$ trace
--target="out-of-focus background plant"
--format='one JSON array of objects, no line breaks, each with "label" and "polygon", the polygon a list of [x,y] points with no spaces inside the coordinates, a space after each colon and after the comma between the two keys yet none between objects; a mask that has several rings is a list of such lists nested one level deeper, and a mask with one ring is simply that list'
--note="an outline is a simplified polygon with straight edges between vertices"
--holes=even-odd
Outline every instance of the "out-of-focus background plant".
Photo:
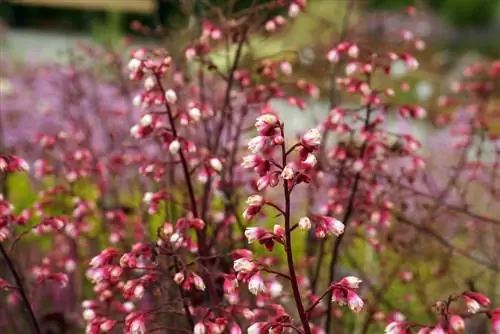
[{"label": "out-of-focus background plant", "polygon": [[[297,222],[301,216],[335,216],[346,225],[345,237],[317,238],[319,222],[308,231],[295,228],[292,250],[308,319],[315,333],[381,333],[391,322],[444,326],[447,334],[461,331],[456,315],[465,320],[467,333],[498,332],[498,319],[499,285],[498,242],[500,238],[499,158],[500,108],[499,79],[500,1],[487,0],[399,1],[311,0],[296,18],[286,1],[221,0],[185,1],[17,1],[1,2],[0,109],[1,113],[2,189],[0,239],[6,256],[0,258],[0,333],[19,333],[31,330],[46,333],[96,332],[96,328],[135,333],[132,325],[148,319],[147,331],[217,333],[221,326],[231,334],[271,320],[295,327],[279,327],[307,333],[297,299],[287,282],[286,263],[290,256],[285,241],[282,250],[274,229],[275,254],[252,244],[244,228],[258,227],[270,231],[285,216]],[[246,197],[256,192],[255,175],[238,167],[253,133],[254,118],[269,111],[286,124],[282,130],[287,145],[320,123],[324,141],[315,150],[318,170],[303,172],[314,180],[307,188],[298,186],[292,198],[293,214],[264,209],[255,219],[243,214]],[[387,72],[369,74],[369,88],[354,88],[336,79],[354,75],[345,71],[350,61],[333,62],[331,51],[345,40],[360,46],[353,59],[374,59],[391,51],[399,54],[412,46],[418,54],[418,70],[413,71],[412,58],[400,58],[389,63]],[[145,88],[159,91],[158,101],[149,100],[142,84],[130,80],[126,67],[138,46],[157,48],[151,59],[168,54],[170,72]],[[252,249],[255,259],[262,260],[267,290],[253,299],[233,292],[233,257],[243,259],[239,248]],[[359,292],[366,306],[358,316],[332,303],[314,303],[324,290],[347,275],[363,279]],[[461,291],[481,291],[491,299],[475,319],[454,303],[472,299]],[[367,90],[386,90],[391,102],[370,116],[370,103],[358,102]],[[362,160],[368,141],[383,141],[382,159]],[[220,29],[221,37],[203,53],[201,33]],[[173,120],[162,106],[167,88],[177,93],[166,102],[176,107]],[[108,257],[115,261],[116,281],[101,266]],[[272,203],[282,200],[281,190],[272,189],[265,197]],[[181,171],[178,152],[185,152],[189,170]],[[12,157],[21,157],[32,167],[26,172],[23,164]],[[383,122],[370,124],[370,117],[384,117]],[[179,135],[171,136],[172,124],[179,126]],[[200,278],[209,292],[198,292]],[[195,184],[189,192],[184,177]],[[131,258],[147,268],[128,264]],[[248,283],[243,274],[239,289]],[[139,140],[153,133],[155,139]],[[274,151],[263,155],[272,160]],[[254,16],[253,8],[264,8]]]}]

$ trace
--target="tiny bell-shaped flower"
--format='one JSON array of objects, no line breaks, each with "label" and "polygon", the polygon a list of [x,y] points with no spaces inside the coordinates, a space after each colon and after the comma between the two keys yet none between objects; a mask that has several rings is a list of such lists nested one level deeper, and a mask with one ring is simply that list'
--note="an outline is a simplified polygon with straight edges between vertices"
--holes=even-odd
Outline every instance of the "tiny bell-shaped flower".
[{"label": "tiny bell-shaped flower", "polygon": [[223,166],[220,160],[221,159],[215,158],[211,158],[209,162],[212,169],[218,172],[221,172],[223,168]]},{"label": "tiny bell-shaped flower", "polygon": [[343,223],[336,219],[332,217],[325,217],[327,216],[323,217],[324,221],[325,221],[328,232],[336,236],[340,236],[344,232],[345,226]]},{"label": "tiny bell-shaped flower", "polygon": [[285,180],[290,180],[294,178],[295,173],[293,169],[290,165],[286,165],[288,166],[285,166],[281,174],[281,177]]},{"label": "tiny bell-shaped flower", "polygon": [[251,152],[255,154],[260,152],[266,146],[268,139],[267,137],[263,136],[259,136],[252,138],[248,143],[248,150]]},{"label": "tiny bell-shaped flower", "polygon": [[193,333],[196,334],[205,334],[206,332],[206,328],[204,324],[200,322],[199,322],[194,326]]},{"label": "tiny bell-shaped flower", "polygon": [[306,159],[302,161],[302,165],[305,170],[309,170],[313,168],[317,163],[317,159],[315,155],[310,153],[309,153],[306,158]]},{"label": "tiny bell-shaped flower", "polygon": [[174,278],[175,283],[179,285],[184,281],[184,277],[185,278],[183,273],[181,272],[179,272],[175,274],[173,280]]},{"label": "tiny bell-shaped flower", "polygon": [[321,141],[321,134],[319,130],[315,128],[309,130],[302,136],[301,141],[302,145],[303,145],[308,148],[316,148],[320,145]]},{"label": "tiny bell-shaped flower", "polygon": [[178,153],[180,149],[180,142],[177,140],[173,140],[169,145],[169,152],[174,155]]},{"label": "tiny bell-shaped flower", "polygon": [[156,83],[156,81],[154,77],[152,76],[148,76],[144,81],[144,86],[147,91],[148,91],[152,90]]},{"label": "tiny bell-shaped flower", "polygon": [[384,332],[386,334],[401,334],[401,332],[403,329],[404,324],[398,321],[393,321],[386,326]]},{"label": "tiny bell-shaped flower", "polygon": [[285,233],[285,229],[281,226],[277,224],[273,226],[273,232],[277,237],[282,238],[284,237]]},{"label": "tiny bell-shaped flower", "polygon": [[345,285],[351,289],[358,289],[360,284],[362,283],[362,280],[357,277],[353,276],[349,276],[342,278],[339,282],[339,284]]},{"label": "tiny bell-shaped flower", "polygon": [[450,326],[455,332],[460,333],[464,331],[465,327],[465,323],[463,319],[463,318],[458,315],[453,315],[449,318],[449,322]]},{"label": "tiny bell-shaped flower", "polygon": [[177,95],[175,91],[171,89],[168,89],[165,93],[165,98],[167,102],[171,104],[175,104],[177,101]]},{"label": "tiny bell-shaped flower", "polygon": [[353,312],[358,313],[363,309],[364,304],[363,300],[359,297],[359,295],[354,292],[350,290],[349,290],[347,294],[347,302],[348,306]]},{"label": "tiny bell-shaped flower", "polygon": [[256,273],[251,277],[249,281],[248,288],[251,293],[255,295],[257,295],[262,292],[266,292],[266,288],[263,280],[260,274]]},{"label": "tiny bell-shaped flower", "polygon": [[206,289],[205,283],[204,282],[202,278],[198,275],[194,273],[192,273],[192,275],[193,283],[198,290],[203,291]]},{"label": "tiny bell-shaped flower", "polygon": [[261,322],[256,322],[247,329],[247,334],[260,334],[264,333],[263,329],[265,324]]},{"label": "tiny bell-shaped flower", "polygon": [[309,217],[303,217],[299,219],[298,225],[300,229],[305,230],[309,230],[311,227],[311,219],[310,221]]},{"label": "tiny bell-shaped flower", "polygon": [[252,243],[259,240],[260,238],[265,232],[262,228],[256,227],[247,227],[244,233],[249,243]]},{"label": "tiny bell-shaped flower", "polygon": [[260,132],[265,132],[272,128],[274,128],[278,123],[278,119],[275,115],[271,114],[264,114],[258,117],[257,118],[255,124],[256,129]]},{"label": "tiny bell-shaped flower", "polygon": [[247,198],[246,203],[247,205],[252,206],[260,207],[264,205],[265,201],[262,195],[252,195]]},{"label": "tiny bell-shaped flower", "polygon": [[236,272],[247,273],[252,272],[256,267],[255,263],[250,260],[246,258],[242,257],[243,258],[236,259],[233,264],[233,267]]}]

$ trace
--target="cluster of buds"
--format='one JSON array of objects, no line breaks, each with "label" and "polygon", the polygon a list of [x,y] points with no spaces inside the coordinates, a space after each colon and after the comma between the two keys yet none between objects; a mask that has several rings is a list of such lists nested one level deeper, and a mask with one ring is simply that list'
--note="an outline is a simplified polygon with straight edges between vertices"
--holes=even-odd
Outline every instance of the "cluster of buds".
[{"label": "cluster of buds", "polygon": [[298,227],[304,230],[309,230],[314,223],[315,231],[315,236],[320,239],[322,239],[329,235],[339,236],[344,233],[345,226],[341,221],[329,216],[313,215],[310,217],[304,217],[300,218],[298,223]]},{"label": "cluster of buds", "polygon": [[351,58],[354,59],[358,58],[359,54],[359,48],[357,44],[348,42],[342,42],[337,45],[328,51],[325,56],[328,61],[332,63],[336,63],[340,61],[340,60],[343,55],[347,55]]},{"label": "cluster of buds", "polygon": [[362,281],[358,278],[353,276],[348,276],[343,278],[338,282],[331,285],[330,288],[332,293],[332,297],[331,302],[336,303],[340,305],[347,305],[353,312],[358,313],[361,311],[364,305],[363,300],[359,296],[356,291]]},{"label": "cluster of buds", "polygon": [[48,216],[43,218],[42,221],[33,227],[33,232],[37,235],[41,235],[51,233],[55,231],[62,231],[68,223],[69,222],[67,217],[63,216],[59,217]]},{"label": "cluster of buds", "polygon": [[[467,291],[459,295],[450,297],[447,302],[443,301],[438,301],[435,305],[436,308],[443,317],[440,323],[432,325],[425,325],[417,324],[412,322],[404,321],[404,319],[394,319],[385,327],[385,334],[407,334],[412,333],[412,328],[419,328],[418,334],[456,334],[463,333],[466,327],[464,316],[450,312],[450,304],[462,298],[465,302],[469,316],[477,313],[484,307],[488,307],[491,303],[487,297],[480,293]],[[500,308],[490,310],[482,310],[491,320],[491,325],[492,333],[500,333]]]},{"label": "cluster of buds", "polygon": [[257,241],[264,246],[270,251],[272,251],[276,242],[283,244],[284,242],[284,236],[285,232],[283,227],[276,224],[274,227],[273,232],[266,231],[262,228],[258,227],[250,227],[246,228],[245,232],[245,236],[250,244]]},{"label": "cluster of buds", "polygon": [[[31,270],[32,274],[38,284],[49,281],[55,281],[62,289],[68,285],[69,281],[67,274],[62,272],[53,272],[53,265],[52,261],[48,258],[44,258],[39,266],[34,266]],[[72,265],[70,264],[67,269],[74,270],[74,260]]]},{"label": "cluster of buds", "polygon": [[158,192],[146,192],[143,197],[143,201],[148,207],[147,212],[151,215],[153,215],[157,213],[159,205],[162,201],[170,199],[170,198],[169,194],[165,191],[160,191]]},{"label": "cluster of buds", "polygon": [[27,162],[23,159],[17,156],[11,155],[1,155],[0,158],[0,172],[5,172],[9,173],[18,172],[25,172],[30,170],[30,168]]}]

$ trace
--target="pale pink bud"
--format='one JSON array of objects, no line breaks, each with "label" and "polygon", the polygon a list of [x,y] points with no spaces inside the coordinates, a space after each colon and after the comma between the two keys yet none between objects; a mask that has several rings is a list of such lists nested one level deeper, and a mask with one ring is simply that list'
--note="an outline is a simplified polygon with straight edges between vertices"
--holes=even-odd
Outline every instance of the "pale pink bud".
[{"label": "pale pink bud", "polygon": [[213,169],[218,172],[221,172],[223,168],[223,166],[221,162],[218,158],[211,158],[210,161],[210,165],[212,168]]},{"label": "pale pink bud", "polygon": [[319,130],[315,128],[309,130],[302,136],[301,141],[304,146],[312,148],[316,148],[320,145],[321,141],[321,134]]},{"label": "pale pink bud", "polygon": [[199,121],[201,117],[201,112],[199,108],[193,107],[194,108],[189,108],[188,113],[189,115],[195,122]]},{"label": "pale pink bud", "polygon": [[165,92],[165,98],[168,103],[175,104],[177,101],[177,95],[175,91],[171,89],[170,89]]},{"label": "pale pink bud", "polygon": [[258,153],[266,146],[268,139],[267,137],[263,136],[259,136],[252,138],[248,143],[248,150],[253,153]]},{"label": "pale pink bud", "polygon": [[288,14],[290,18],[294,18],[297,17],[301,10],[297,3],[292,3],[289,7],[289,9]]},{"label": "pale pink bud", "polygon": [[263,229],[262,229],[258,227],[247,227],[245,230],[244,234],[250,244],[258,240],[264,233]]},{"label": "pale pink bud", "polygon": [[127,67],[130,72],[137,72],[140,68],[142,63],[139,59],[133,58],[129,61]]},{"label": "pale pink bud", "polygon": [[284,61],[280,63],[280,69],[283,74],[287,75],[291,75],[293,72],[293,71],[292,67],[290,63],[286,61]]},{"label": "pale pink bud", "polygon": [[465,323],[462,317],[461,317],[457,315],[452,315],[449,320],[450,325],[452,329],[456,332],[463,332],[465,328]]},{"label": "pale pink bud", "polygon": [[143,317],[137,317],[131,322],[130,327],[130,334],[145,334],[146,332],[146,326]]},{"label": "pale pink bud", "polygon": [[194,284],[197,289],[201,291],[204,291],[206,288],[205,284],[202,278],[198,275],[194,273],[192,273],[193,281]]},{"label": "pale pink bud", "polygon": [[401,322],[397,321],[393,321],[386,326],[384,333],[387,334],[401,334],[401,332],[403,329],[403,325]]},{"label": "pale pink bud", "polygon": [[118,321],[110,319],[107,319],[101,323],[99,327],[100,330],[105,333],[110,331],[114,328]]},{"label": "pale pink bud", "polygon": [[196,55],[196,51],[195,49],[191,47],[192,48],[188,48],[185,52],[185,56],[186,60],[190,61],[193,60]]},{"label": "pale pink bud", "polygon": [[326,56],[327,60],[332,63],[337,63],[339,61],[339,57],[340,59],[339,52],[335,49],[333,49],[329,51]]},{"label": "pale pink bud", "polygon": [[91,309],[85,309],[82,315],[84,320],[88,322],[89,321],[93,320],[96,316],[95,311]]},{"label": "pale pink bud", "polygon": [[243,157],[243,162],[242,160],[241,166],[244,168],[253,168],[257,166],[261,163],[262,159],[262,158],[256,155],[250,155]]},{"label": "pale pink bud", "polygon": [[352,58],[357,58],[359,54],[359,49],[357,45],[354,44],[350,46],[348,50],[348,55]]},{"label": "pale pink bud", "polygon": [[251,272],[256,268],[255,263],[246,258],[242,257],[243,258],[236,259],[233,264],[233,267],[236,272],[247,273]]},{"label": "pale pink bud", "polygon": [[248,288],[251,293],[255,295],[257,295],[261,292],[265,292],[266,288],[263,280],[260,274],[256,272],[250,279],[248,284]]},{"label": "pale pink bud", "polygon": [[255,124],[256,129],[260,132],[265,131],[276,126],[278,123],[278,119],[275,115],[271,114],[264,114],[258,117],[257,118]]},{"label": "pale pink bud", "polygon": [[269,176],[267,175],[265,175],[257,180],[257,188],[260,192],[261,191],[269,186],[271,180]]},{"label": "pale pink bud", "polygon": [[206,332],[206,328],[204,324],[200,322],[197,322],[193,330],[194,334],[205,334]]},{"label": "pale pink bud", "polygon": [[345,72],[347,76],[351,76],[353,74],[357,71],[359,67],[357,63],[350,63],[346,65]]},{"label": "pale pink bud", "polygon": [[473,314],[477,313],[480,310],[481,306],[476,300],[466,296],[464,297],[468,312],[472,313]]},{"label": "pale pink bud", "polygon": [[347,302],[348,306],[353,312],[358,313],[361,311],[364,305],[364,303],[362,299],[355,293],[354,292],[349,290],[347,294]]},{"label": "pale pink bud", "polygon": [[328,232],[335,235],[335,236],[339,236],[344,232],[345,226],[342,222],[332,217],[328,217],[326,216],[322,218],[324,219],[327,226]]},{"label": "pale pink bud", "polygon": [[298,224],[299,228],[305,230],[309,230],[311,227],[311,220],[307,217],[302,217],[301,219],[300,217]]},{"label": "pale pink bud", "polygon": [[362,283],[362,280],[357,277],[353,276],[349,276],[342,278],[339,282],[339,284],[345,285],[352,289],[358,289],[360,284]]},{"label": "pale pink bud", "polygon": [[250,206],[262,206],[265,202],[263,196],[259,195],[251,195],[253,196],[249,196],[246,201],[246,204]]},{"label": "pale pink bud", "polygon": [[288,166],[285,166],[281,174],[281,177],[286,180],[290,180],[294,178],[295,173],[293,169],[290,165],[286,165]]},{"label": "pale pink bud", "polygon": [[137,285],[134,290],[134,295],[137,299],[141,299],[144,295],[145,290],[143,285]]},{"label": "pale pink bud", "polygon": [[180,149],[180,142],[177,140],[173,140],[169,145],[169,152],[174,155],[178,153]]},{"label": "pale pink bud", "polygon": [[273,233],[277,236],[283,238],[285,234],[285,231],[283,227],[277,224],[273,226]]},{"label": "pale pink bud", "polygon": [[175,274],[173,280],[174,278],[175,283],[179,285],[183,282],[185,278],[183,273],[181,272],[179,272]]},{"label": "pale pink bud", "polygon": [[274,32],[276,29],[276,22],[275,24],[274,20],[270,20],[266,22],[265,27],[266,31],[270,32]]},{"label": "pale pink bud", "polygon": [[144,88],[148,91],[152,90],[153,88],[156,84],[156,79],[152,76],[148,76],[144,81]]},{"label": "pale pink bud", "polygon": [[151,125],[153,121],[153,117],[149,114],[146,114],[142,116],[140,120],[140,124],[145,127]]},{"label": "pale pink bud", "polygon": [[314,167],[317,163],[317,159],[315,155],[310,153],[309,153],[304,161],[302,161],[303,168],[307,170],[314,168]]}]

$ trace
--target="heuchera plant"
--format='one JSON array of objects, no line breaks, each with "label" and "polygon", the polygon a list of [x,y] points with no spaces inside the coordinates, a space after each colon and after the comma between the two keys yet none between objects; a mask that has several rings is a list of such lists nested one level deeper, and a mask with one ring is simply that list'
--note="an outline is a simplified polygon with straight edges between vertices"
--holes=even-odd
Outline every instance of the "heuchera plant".
[{"label": "heuchera plant", "polygon": [[[2,114],[18,114],[18,122],[33,122],[34,143],[16,137],[16,130],[2,126],[0,229],[2,312],[1,331],[44,333],[56,326],[61,332],[114,333],[284,333],[383,332],[393,334],[416,333],[461,333],[476,318],[488,318],[492,333],[500,333],[500,311],[489,298],[477,290],[477,276],[491,275],[494,288],[499,266],[494,252],[500,220],[477,203],[477,196],[498,204],[499,141],[485,119],[499,110],[489,104],[499,90],[500,61],[480,62],[465,69],[463,78],[437,100],[436,107],[457,110],[451,117],[439,116],[435,136],[424,142],[410,131],[414,123],[427,116],[423,106],[393,102],[400,89],[391,84],[391,65],[398,60],[414,72],[420,67],[416,54],[425,49],[425,43],[408,30],[402,32],[392,50],[348,39],[347,17],[339,41],[328,47],[322,66],[329,70],[330,112],[317,125],[294,136],[286,135],[287,117],[273,108],[273,100],[282,99],[307,114],[309,101],[318,98],[322,89],[304,79],[295,79],[293,62],[267,59],[250,64],[243,63],[243,51],[252,34],[277,35],[299,15],[307,15],[306,0],[278,1],[258,5],[228,18],[215,9],[211,20],[202,21],[200,35],[181,52],[150,47],[133,48],[125,62],[118,52],[83,46],[90,59],[104,62],[108,76],[102,77],[95,62],[89,67],[73,64],[10,72],[12,87],[4,85]],[[445,289],[439,282],[451,273],[452,254],[470,261],[479,274]],[[20,174],[29,171],[34,190],[39,191],[32,203],[11,203]],[[419,306],[427,315],[425,323],[411,321],[412,311],[405,303]],[[226,47],[227,71],[217,67],[212,56]],[[35,111],[25,106],[47,95],[48,86],[55,92]],[[363,266],[361,247],[376,265]],[[418,266],[427,260],[431,271],[425,278]],[[403,286],[414,292],[405,296],[392,293]],[[395,131],[386,125],[395,117],[401,127]],[[427,296],[432,284],[439,295]],[[409,90],[409,83],[403,81],[401,91]],[[270,14],[286,10],[289,16]],[[137,21],[132,27],[144,30]],[[21,312],[22,318],[8,317]],[[354,3],[347,1],[349,13]],[[418,15],[413,8],[407,15]]]}]

